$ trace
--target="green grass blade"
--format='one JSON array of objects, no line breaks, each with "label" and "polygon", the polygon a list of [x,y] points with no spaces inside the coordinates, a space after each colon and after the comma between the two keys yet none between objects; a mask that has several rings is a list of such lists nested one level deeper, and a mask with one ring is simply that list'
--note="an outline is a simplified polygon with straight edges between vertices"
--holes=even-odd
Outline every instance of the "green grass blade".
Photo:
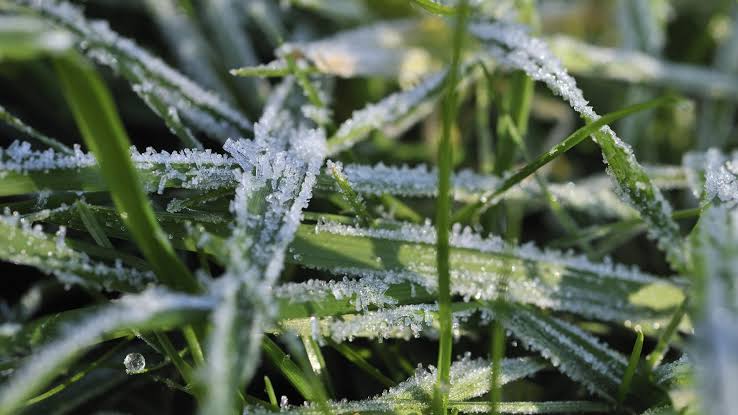
[{"label": "green grass blade", "polygon": [[384,386],[390,388],[396,385],[396,383],[383,374],[380,370],[373,366],[351,347],[343,343],[337,343],[329,340],[329,345],[337,351],[349,361],[361,369],[370,376],[381,383]]},{"label": "green grass blade", "polygon": [[189,292],[199,291],[198,283],[178,258],[167,237],[158,224],[128,155],[130,143],[110,94],[93,68],[74,55],[55,59],[55,65],[60,78],[63,90],[87,145],[97,157],[101,171],[110,190],[117,209],[131,234],[162,283],[172,288]]},{"label": "green grass blade", "polygon": [[688,297],[681,304],[674,313],[668,324],[661,334],[660,334],[656,345],[652,351],[646,358],[646,370],[650,373],[660,364],[669,348],[669,343],[676,332],[686,313],[688,306]]},{"label": "green grass blade", "polygon": [[690,236],[690,268],[693,278],[690,317],[695,322],[700,334],[696,339],[695,366],[706,375],[699,377],[700,397],[705,409],[711,413],[728,413],[734,409],[735,392],[731,386],[736,383],[736,374],[734,369],[738,363],[734,350],[738,344],[736,317],[738,308],[738,280],[735,270],[735,262],[738,257],[738,213],[734,205],[718,203],[717,198],[713,205],[706,209]]},{"label": "green grass blade", "polygon": [[622,405],[631,388],[631,383],[638,367],[643,346],[644,338],[643,332],[641,331],[639,327],[636,327],[637,337],[635,342],[622,380],[618,388],[617,397],[617,403]]},{"label": "green grass blade", "polygon": [[274,389],[272,385],[271,381],[268,376],[264,376],[265,389],[269,399],[270,404],[276,408],[278,408],[278,403]]},{"label": "green grass blade", "polygon": [[330,173],[334,179],[343,199],[349,204],[356,215],[359,223],[365,226],[367,226],[372,223],[372,218],[362,197],[354,191],[347,177],[343,172],[343,165],[339,162],[333,162],[329,160],[327,163],[326,168]]},{"label": "green grass blade", "polygon": [[[680,283],[676,280],[672,282],[620,266],[594,263],[583,258],[552,251],[545,253],[530,247],[525,249],[493,239],[485,239],[470,233],[467,245],[457,240],[450,249],[451,269],[451,290],[456,295],[483,300],[495,300],[503,275],[506,279],[508,300],[572,313],[600,320],[621,323],[628,319],[647,328],[652,320],[665,325],[684,297]],[[307,267],[360,278],[384,278],[390,292],[398,288],[406,300],[412,298],[409,284],[415,284],[420,299],[424,290],[435,291],[437,278],[435,271],[435,235],[432,227],[407,224],[396,230],[355,228],[331,223],[323,225],[301,225],[290,247],[287,260]],[[185,224],[186,218],[176,214],[158,213],[158,220],[179,246],[190,249],[196,241],[184,242],[191,237]],[[108,234],[124,238],[129,237],[120,228],[120,219],[111,208],[91,207]],[[78,216],[59,212],[48,218],[52,222],[78,229],[85,229]],[[227,236],[229,231],[224,221],[219,223],[199,223],[213,233],[210,239]],[[345,299],[339,303],[351,310],[352,306]],[[300,316],[311,316],[310,310],[302,310]]]},{"label": "green grass blade", "polygon": [[434,404],[434,411],[436,415],[447,414],[447,394],[452,356],[453,339],[452,334],[451,296],[449,240],[451,201],[450,191],[451,187],[451,174],[453,167],[453,146],[451,140],[451,131],[456,122],[458,107],[458,100],[456,92],[457,83],[460,76],[461,55],[463,47],[468,9],[468,1],[460,0],[459,10],[455,25],[453,40],[452,59],[444,85],[443,120],[442,134],[438,146],[438,196],[435,207],[436,217],[436,261],[438,278],[439,332],[438,373],[438,383],[434,392],[434,402],[438,401],[440,396],[441,405]]},{"label": "green grass blade", "polygon": [[[524,343],[526,347],[539,352],[565,375],[587,387],[589,391],[615,404],[619,387],[628,367],[626,358],[576,326],[527,307],[508,303],[495,305],[495,310],[503,325]],[[638,405],[651,405],[663,402],[668,399],[663,392],[644,378],[637,376],[636,382],[639,392],[637,400]]]},{"label": "green grass blade", "polygon": [[311,384],[311,380],[307,378],[299,366],[292,361],[291,357],[284,353],[276,343],[268,337],[265,336],[262,341],[262,350],[265,356],[285,377],[306,400],[311,401],[317,401],[319,397],[314,394],[314,389]]},{"label": "green grass blade", "polygon": [[80,201],[75,203],[81,219],[90,234],[98,245],[109,249],[113,247],[104,230],[90,210],[86,202]]},{"label": "green grass blade", "polygon": [[[154,275],[146,270],[140,271],[135,269],[108,265],[104,263],[92,260],[86,255],[70,247],[64,238],[63,234],[59,234],[55,237],[44,233],[38,228],[32,228],[28,221],[17,216],[0,216],[0,259],[13,263],[35,267],[45,273],[56,275],[61,282],[79,284],[92,288],[117,290],[127,292],[140,290],[148,284],[154,281]],[[70,215],[79,216],[75,213],[69,212]]]}]

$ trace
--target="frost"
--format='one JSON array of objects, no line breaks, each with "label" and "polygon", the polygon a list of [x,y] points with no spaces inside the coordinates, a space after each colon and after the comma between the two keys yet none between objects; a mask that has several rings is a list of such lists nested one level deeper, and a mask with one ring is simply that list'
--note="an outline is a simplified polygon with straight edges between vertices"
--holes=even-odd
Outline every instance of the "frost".
[{"label": "frost", "polygon": [[[237,165],[233,158],[207,150],[198,150],[186,149],[172,152],[162,151],[158,152],[149,147],[142,153],[132,147],[130,156],[144,183],[145,189],[150,192],[161,192],[167,187],[178,187],[190,189],[208,190],[226,188],[234,188],[237,184],[237,178],[232,171]],[[0,149],[0,172],[10,172],[22,174],[45,173],[55,170],[76,170],[95,167],[97,162],[91,153],[84,153],[79,146],[75,146],[72,154],[61,153],[50,149],[41,151],[32,149],[30,143],[15,141],[6,149]]]},{"label": "frost", "polygon": [[589,391],[607,399],[613,398],[627,365],[625,357],[614,351],[591,335],[573,325],[558,319],[546,316],[523,307],[516,307],[501,314],[503,325],[522,341],[525,347],[536,351],[549,361],[558,370],[576,381],[583,383]]},{"label": "frost", "polygon": [[215,95],[205,90],[140,47],[133,41],[123,37],[112,31],[105,21],[88,21],[77,7],[67,2],[52,0],[44,1],[22,0],[12,0],[17,4],[30,8],[79,36],[81,41],[79,45],[84,52],[101,64],[111,67],[135,85],[148,80],[147,91],[169,105],[177,107],[181,116],[205,132],[222,139],[229,136],[243,134],[252,128],[250,121]]},{"label": "frost", "polygon": [[329,321],[327,330],[334,342],[351,341],[356,337],[366,337],[373,339],[403,338],[407,340],[413,337],[417,338],[424,329],[432,326],[434,313],[437,312],[437,306],[427,305],[407,305],[385,310],[356,315],[345,316],[344,320]]},{"label": "frost", "polygon": [[[435,197],[437,193],[437,170],[422,164],[412,167],[406,165],[398,166],[388,166],[380,162],[374,166],[355,164],[346,164],[343,170],[356,193],[379,196],[386,193],[404,197]],[[550,192],[562,205],[592,214],[597,217],[633,217],[637,213],[629,206],[624,204],[611,189],[609,179],[594,177],[576,183],[572,182],[559,184],[553,183],[548,186]],[[473,202],[481,195],[501,185],[504,180],[495,176],[477,174],[470,170],[465,169],[454,174],[452,192],[454,200],[462,202]],[[532,205],[538,200],[542,200],[540,187],[535,180],[525,180],[503,194],[505,199],[524,200]],[[683,185],[678,175],[682,170],[677,168],[676,173],[661,167],[657,172],[665,179],[660,182],[666,187]]]},{"label": "frost", "polygon": [[696,339],[695,367],[700,381],[704,408],[710,413],[728,413],[738,405],[738,396],[734,393],[738,385],[738,358],[735,353],[738,342],[738,279],[735,274],[738,267],[738,211],[735,206],[714,201],[714,205],[704,211],[691,237],[693,271],[695,278],[695,296],[701,309],[696,319],[696,331],[701,334]]},{"label": "frost", "polygon": [[445,70],[427,77],[415,87],[407,91],[399,92],[391,95],[374,104],[370,104],[361,110],[354,111],[351,117],[340,126],[330,141],[329,155],[337,154],[341,151],[349,148],[362,139],[373,130],[401,121],[404,117],[408,117],[413,111],[417,111],[426,100],[433,99],[442,88],[445,77]]},{"label": "frost", "polygon": [[[496,237],[484,238],[469,229],[456,225],[450,234],[451,256],[451,291],[466,300],[494,300],[503,292],[511,302],[533,304],[542,308],[571,312],[583,316],[621,323],[631,318],[643,322],[662,322],[669,317],[669,310],[678,305],[683,296],[677,281],[670,282],[642,272],[636,268],[606,262],[594,263],[583,257],[552,250],[542,250],[531,244],[519,246],[509,244]],[[393,248],[404,252],[400,258],[363,265],[353,260],[344,266],[336,255],[338,263],[329,266],[306,257],[297,261],[304,266],[327,270],[334,274],[359,277],[359,281],[343,280],[356,292],[371,286],[369,298],[382,305],[386,300],[387,285],[410,284],[431,293],[436,290],[435,245],[435,229],[429,224],[424,226],[398,223],[389,228],[363,228],[322,221],[315,226],[316,234],[304,233],[303,237],[308,242],[315,234],[315,243],[320,243],[322,232],[341,237],[325,247],[330,250],[353,244],[356,238],[371,238],[375,243],[387,245],[380,240],[395,241]],[[328,284],[312,282],[289,285],[289,294],[298,300],[314,298],[317,302],[329,295]]]},{"label": "frost", "polygon": [[[608,165],[607,171],[617,185],[616,191],[623,200],[637,209],[649,227],[648,234],[667,255],[668,259],[676,269],[683,268],[686,261],[680,245],[681,238],[677,224],[671,218],[671,207],[658,189],[654,186],[637,161],[630,146],[622,141],[609,126],[600,128],[600,136],[595,141],[602,140],[607,142],[598,142],[602,150],[604,162]],[[470,25],[470,31],[481,40],[489,42],[488,52],[503,66],[521,70],[533,79],[544,82],[553,93],[562,97],[578,113],[586,120],[594,121],[600,118],[584,97],[576,82],[549,49],[544,41],[531,37],[523,26],[501,22],[493,23],[477,23]],[[640,188],[631,181],[642,183]]]},{"label": "frost", "polygon": [[[141,271],[116,264],[112,266],[92,259],[85,253],[76,251],[68,247],[64,240],[65,230],[62,226],[55,237],[44,233],[39,225],[34,225],[27,219],[15,213],[7,212],[0,216],[0,258],[6,261],[35,267],[44,272],[55,276],[64,284],[79,284],[90,288],[127,291],[138,290],[155,281],[153,273],[149,271]],[[61,206],[61,211],[70,208]],[[53,212],[46,212],[47,216]]]},{"label": "frost", "polygon": [[[359,401],[328,401],[327,405],[331,413],[339,414],[372,413],[424,413],[430,410],[434,386],[438,377],[436,368],[419,366],[414,376],[372,398]],[[481,359],[474,359],[467,353],[451,365],[449,398],[453,401],[464,401],[481,396],[489,391],[491,362]],[[546,367],[540,360],[528,358],[517,358],[515,359],[502,359],[501,366],[500,384],[504,385],[513,381],[531,376]],[[301,406],[290,406],[285,402],[280,405],[281,413],[310,415],[324,413],[324,408],[315,402]],[[269,410],[259,406],[250,406],[245,409],[244,414],[267,414]]]},{"label": "frost", "polygon": [[[255,139],[228,140],[223,147],[241,168],[237,173],[238,183],[230,208],[234,216],[234,226],[225,246],[227,251],[226,270],[223,276],[212,284],[211,290],[224,298],[213,313],[213,329],[209,339],[210,360],[201,377],[211,392],[202,408],[203,413],[219,412],[223,408],[233,408],[231,392],[251,377],[258,364],[257,358],[263,331],[275,316],[276,310],[271,291],[283,267],[287,248],[300,224],[302,210],[306,208],[326,153],[324,132],[295,125],[295,121],[288,112],[280,110],[279,102],[285,98],[289,90],[287,86],[283,89],[278,88],[272,102],[268,103],[261,119],[254,127]],[[237,345],[237,350],[233,350],[231,344]]]}]

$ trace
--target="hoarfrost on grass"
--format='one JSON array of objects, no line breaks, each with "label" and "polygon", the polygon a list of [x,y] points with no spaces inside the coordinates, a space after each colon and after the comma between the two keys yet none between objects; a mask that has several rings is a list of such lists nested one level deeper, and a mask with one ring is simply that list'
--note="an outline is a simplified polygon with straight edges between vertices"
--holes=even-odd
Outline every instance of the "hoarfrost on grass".
[{"label": "hoarfrost on grass", "polygon": [[192,81],[140,47],[133,41],[114,32],[105,21],[87,20],[79,8],[67,2],[54,0],[41,1],[25,0],[11,0],[16,4],[30,8],[80,37],[79,47],[89,56],[101,64],[108,66],[129,79],[132,84],[138,84],[147,79],[155,79],[156,83],[149,81],[150,87],[149,91],[161,100],[177,107],[183,116],[203,131],[220,139],[224,139],[229,136],[242,134],[251,130],[252,126],[248,119],[214,94],[203,89]]},{"label": "hoarfrost on grass", "polygon": [[167,314],[173,314],[190,311],[205,312],[213,308],[215,300],[210,297],[198,297],[170,292],[160,289],[150,289],[140,294],[125,296],[102,309],[94,316],[86,319],[80,323],[68,328],[58,339],[47,344],[34,353],[34,358],[26,361],[15,371],[10,380],[0,388],[0,413],[4,415],[11,413],[18,408],[56,374],[61,367],[95,343],[102,340],[104,335],[118,329],[129,329],[151,325],[156,325],[157,319]]},{"label": "hoarfrost on grass", "polygon": [[[648,234],[666,254],[667,258],[675,269],[682,270],[686,263],[678,227],[671,217],[672,209],[659,190],[653,184],[637,161],[631,147],[622,141],[609,126],[604,126],[593,137],[602,149],[603,161],[608,165],[607,170],[616,185],[616,191],[621,198],[639,211],[644,221],[649,225]],[[600,118],[584,97],[575,80],[568,73],[543,40],[531,37],[525,27],[503,22],[470,24],[470,31],[481,40],[489,42],[488,52],[504,66],[523,71],[534,80],[544,82],[555,94],[561,96],[579,114],[587,121],[594,121]]]}]

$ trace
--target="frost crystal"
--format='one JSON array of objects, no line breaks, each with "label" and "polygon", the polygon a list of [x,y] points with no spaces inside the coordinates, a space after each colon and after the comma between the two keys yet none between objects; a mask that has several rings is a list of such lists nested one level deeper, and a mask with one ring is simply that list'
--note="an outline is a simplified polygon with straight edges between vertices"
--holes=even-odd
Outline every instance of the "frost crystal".
[{"label": "frost crystal", "polygon": [[[431,366],[427,368],[419,366],[414,376],[372,398],[359,401],[328,401],[327,405],[331,413],[339,414],[372,413],[424,413],[430,410],[431,400],[427,397],[432,396],[437,377],[437,369]],[[456,401],[464,401],[481,396],[489,391],[491,362],[481,359],[474,359],[467,353],[451,365],[449,399]],[[533,375],[547,366],[539,360],[528,358],[502,359],[500,381],[501,385]],[[315,402],[301,406],[289,406],[286,401],[280,404],[281,412],[289,414],[318,415],[325,412],[325,408]],[[259,406],[246,407],[244,414],[267,414],[269,410]]]}]

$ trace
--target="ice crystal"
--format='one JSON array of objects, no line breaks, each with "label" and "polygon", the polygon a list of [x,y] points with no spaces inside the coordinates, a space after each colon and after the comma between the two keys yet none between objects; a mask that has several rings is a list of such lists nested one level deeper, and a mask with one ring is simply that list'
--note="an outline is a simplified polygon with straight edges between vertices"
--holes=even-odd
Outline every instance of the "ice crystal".
[{"label": "ice crystal", "polygon": [[546,316],[527,308],[516,307],[510,312],[501,314],[503,325],[523,342],[524,346],[538,352],[560,371],[576,381],[583,383],[589,391],[605,398],[612,399],[627,365],[625,357],[614,351],[590,334],[571,324],[555,318]]},{"label": "ice crystal", "polygon": [[[469,229],[458,226],[453,227],[450,238],[452,267],[451,276],[451,291],[467,300],[494,300],[503,292],[510,301],[532,304],[545,308],[571,312],[608,321],[623,322],[636,316],[639,321],[668,319],[668,310],[676,306],[683,297],[679,286],[632,268],[607,262],[594,263],[583,257],[551,250],[541,250],[531,244],[520,246],[511,245],[495,237],[483,238]],[[306,266],[327,270],[335,274],[361,277],[358,281],[344,280],[344,284],[354,285],[355,292],[369,285],[372,289],[372,298],[379,298],[378,302],[383,303],[389,285],[406,284],[420,287],[431,293],[436,290],[435,245],[435,228],[429,225],[399,224],[391,228],[363,228],[328,222],[321,222],[316,225],[317,238],[322,232],[346,238],[344,242],[335,241],[336,246],[353,243],[351,238],[367,238],[393,241],[399,243],[395,249],[409,251],[398,260],[392,259],[387,265],[382,262],[360,266],[354,262],[349,265],[334,264],[330,267],[303,257],[299,262]],[[297,298],[308,299],[314,294],[316,301],[330,294],[323,283],[291,284],[289,293]],[[650,293],[660,292],[658,302]],[[325,288],[314,289],[316,285]]]},{"label": "ice crystal", "polygon": [[[209,340],[212,358],[203,375],[206,383],[210,388],[209,398],[203,405],[203,413],[218,412],[218,408],[230,408],[233,404],[230,390],[250,378],[257,366],[256,357],[264,328],[270,323],[276,312],[271,290],[282,269],[287,249],[300,223],[301,216],[309,201],[326,152],[324,132],[295,125],[295,121],[288,112],[279,109],[279,102],[286,97],[289,88],[277,89],[275,102],[268,103],[259,122],[254,125],[255,139],[228,140],[224,147],[240,167],[237,175],[239,183],[230,207],[235,219],[231,235],[226,242],[227,253],[225,274],[212,285],[212,290],[224,298],[213,314],[214,327]],[[230,345],[233,338],[238,346],[238,353],[234,356]]]}]

